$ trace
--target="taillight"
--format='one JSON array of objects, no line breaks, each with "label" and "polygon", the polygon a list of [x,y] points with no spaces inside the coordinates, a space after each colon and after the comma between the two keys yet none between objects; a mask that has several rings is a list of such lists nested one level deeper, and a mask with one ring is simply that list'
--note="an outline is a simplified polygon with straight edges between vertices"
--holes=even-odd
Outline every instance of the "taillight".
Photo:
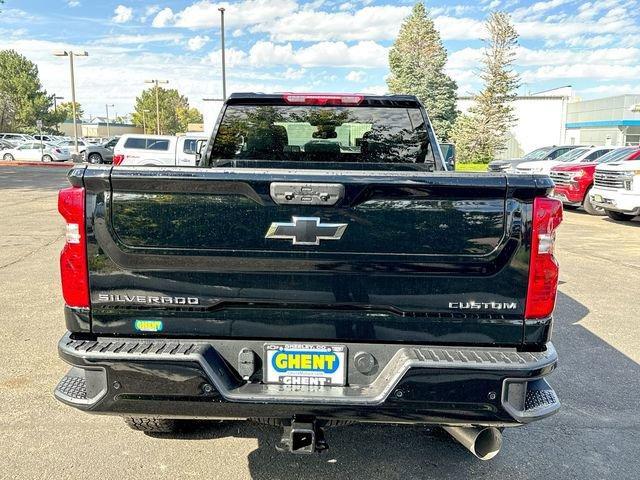
[{"label": "taillight", "polygon": [[285,93],[283,98],[287,104],[296,105],[358,105],[364,100],[364,96],[355,94],[318,94],[296,93]]},{"label": "taillight", "polygon": [[123,162],[125,157],[124,154],[115,154],[113,157],[113,165],[119,165]]},{"label": "taillight", "polygon": [[71,187],[59,190],[58,201],[58,209],[66,222],[66,242],[60,256],[61,277],[63,294],[66,305],[73,307],[89,308],[89,292],[87,258],[85,231],[85,214],[84,210],[85,200],[85,188]]},{"label": "taillight", "polygon": [[638,150],[630,155],[627,159],[628,160],[636,160],[640,159],[640,150]]},{"label": "taillight", "polygon": [[525,318],[530,319],[542,318],[550,316],[555,306],[559,274],[559,267],[554,255],[555,232],[562,220],[562,204],[559,200],[543,197],[534,199],[533,208],[532,233],[530,265],[525,313]]}]

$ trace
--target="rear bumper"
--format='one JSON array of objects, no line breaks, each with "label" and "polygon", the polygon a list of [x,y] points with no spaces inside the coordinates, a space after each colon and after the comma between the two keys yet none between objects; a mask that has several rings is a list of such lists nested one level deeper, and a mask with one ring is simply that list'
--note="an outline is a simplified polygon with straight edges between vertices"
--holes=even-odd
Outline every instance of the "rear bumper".
[{"label": "rear bumper", "polygon": [[[560,406],[557,396],[544,378],[555,369],[558,355],[550,342],[544,352],[518,353],[515,349],[378,345],[349,345],[348,385],[344,387],[324,387],[268,385],[260,382],[259,355],[256,356],[256,371],[247,382],[237,374],[238,363],[233,354],[243,348],[257,349],[258,342],[123,338],[104,337],[91,340],[74,339],[69,333],[59,342],[59,355],[73,367],[56,388],[54,396],[64,403],[92,413],[179,418],[241,419],[254,417],[291,419],[293,415],[309,415],[319,419],[367,422],[427,424],[512,426],[543,418],[557,412]],[[380,368],[369,376],[357,372],[353,354],[359,351],[373,352]]]}]

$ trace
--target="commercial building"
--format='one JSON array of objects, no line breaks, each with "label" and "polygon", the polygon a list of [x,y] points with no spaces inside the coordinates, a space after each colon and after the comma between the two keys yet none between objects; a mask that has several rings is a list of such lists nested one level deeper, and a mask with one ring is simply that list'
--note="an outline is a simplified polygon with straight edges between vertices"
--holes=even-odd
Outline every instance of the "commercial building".
[{"label": "commercial building", "polygon": [[640,145],[640,95],[620,95],[605,98],[573,102],[568,105],[566,129],[566,143],[572,144],[605,145],[621,146],[628,145]]},{"label": "commercial building", "polygon": [[[497,155],[497,159],[517,158],[537,148],[548,145],[559,145],[565,143],[567,115],[569,105],[573,95],[571,86],[568,86],[524,96],[517,96],[513,102],[514,112],[517,121],[510,131],[506,148]],[[459,97],[457,106],[460,111],[466,113],[473,104],[473,97]]]},{"label": "commercial building", "polygon": [[[108,128],[106,121],[100,121],[100,119],[95,119],[92,121],[81,121],[78,125],[78,134],[80,137],[93,138],[99,138],[110,136],[119,136],[126,133],[143,133],[143,129],[132,124],[112,123],[110,121]],[[74,136],[72,121],[66,121],[58,125],[58,129],[65,135],[70,136]]]}]

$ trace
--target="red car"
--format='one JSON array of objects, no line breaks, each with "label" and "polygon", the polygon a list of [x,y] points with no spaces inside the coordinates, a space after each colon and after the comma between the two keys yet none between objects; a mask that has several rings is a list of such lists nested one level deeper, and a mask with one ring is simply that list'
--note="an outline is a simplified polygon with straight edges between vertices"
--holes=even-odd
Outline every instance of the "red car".
[{"label": "red car", "polygon": [[558,166],[551,169],[550,175],[555,184],[554,196],[563,202],[566,208],[577,208],[582,206],[587,213],[594,215],[605,215],[605,210],[597,207],[591,203],[589,196],[589,192],[593,184],[594,175],[597,164],[640,159],[640,148],[636,146],[625,147],[617,148],[593,161],[589,163],[581,163]]}]

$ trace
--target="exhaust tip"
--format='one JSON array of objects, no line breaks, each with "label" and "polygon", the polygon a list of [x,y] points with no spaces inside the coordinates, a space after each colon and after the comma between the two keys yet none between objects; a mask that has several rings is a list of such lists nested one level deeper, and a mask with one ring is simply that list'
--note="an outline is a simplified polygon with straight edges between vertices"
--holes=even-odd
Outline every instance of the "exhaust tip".
[{"label": "exhaust tip", "polygon": [[497,428],[489,427],[481,430],[476,438],[472,453],[478,458],[485,461],[494,458],[500,451],[502,444],[502,434]]},{"label": "exhaust tip", "polygon": [[492,459],[499,453],[502,445],[502,435],[499,429],[492,427],[458,427],[444,426],[443,428],[453,437],[479,459],[485,461]]}]

